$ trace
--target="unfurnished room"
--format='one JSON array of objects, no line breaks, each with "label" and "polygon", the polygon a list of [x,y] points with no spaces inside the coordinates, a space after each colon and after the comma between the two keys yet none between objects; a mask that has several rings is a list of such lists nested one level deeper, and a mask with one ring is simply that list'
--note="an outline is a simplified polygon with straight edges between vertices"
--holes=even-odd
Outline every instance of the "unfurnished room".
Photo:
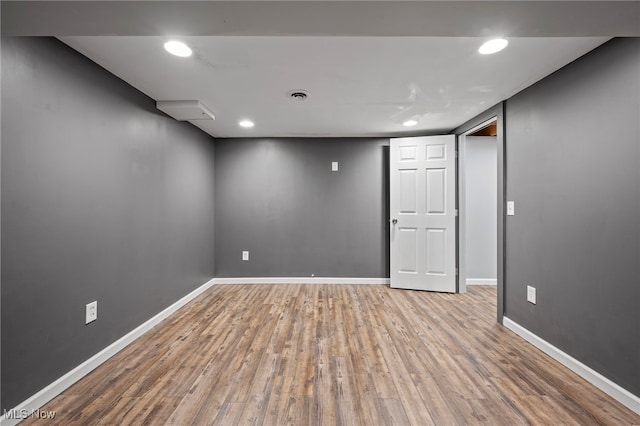
[{"label": "unfurnished room", "polygon": [[640,425],[640,1],[270,1],[51,1],[0,1],[1,37],[0,246],[0,425],[120,425]]}]

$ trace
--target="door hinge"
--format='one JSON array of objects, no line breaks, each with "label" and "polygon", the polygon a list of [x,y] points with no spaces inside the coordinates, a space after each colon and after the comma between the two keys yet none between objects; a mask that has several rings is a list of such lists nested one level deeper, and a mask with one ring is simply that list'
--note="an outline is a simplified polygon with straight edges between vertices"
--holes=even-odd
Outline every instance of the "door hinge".
[{"label": "door hinge", "polygon": [[455,154],[455,158],[458,158],[458,152],[456,149]]},{"label": "door hinge", "polygon": [[458,214],[458,209],[455,209],[454,212],[454,213],[457,218]]},{"label": "door hinge", "polygon": [[455,272],[456,276],[460,275],[459,274],[459,269],[457,268],[456,267]]}]

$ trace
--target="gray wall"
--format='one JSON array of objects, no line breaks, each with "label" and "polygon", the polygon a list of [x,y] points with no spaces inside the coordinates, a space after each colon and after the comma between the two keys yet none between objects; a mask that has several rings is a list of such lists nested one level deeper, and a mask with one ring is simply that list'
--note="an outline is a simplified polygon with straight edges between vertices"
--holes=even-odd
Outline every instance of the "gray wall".
[{"label": "gray wall", "polygon": [[[312,275],[327,277],[388,277],[388,210],[387,187],[388,139],[236,139],[216,139],[216,277],[308,277]],[[242,250],[250,250],[250,261],[241,261]],[[331,161],[339,161],[339,171],[331,172]]]},{"label": "gray wall", "polygon": [[[613,40],[510,99],[506,102],[507,144],[507,199],[515,201],[516,215],[507,217],[506,240],[506,315],[513,320],[635,394],[640,395],[640,60],[640,38]],[[526,302],[526,285],[537,286],[537,306]]]},{"label": "gray wall", "polygon": [[[8,409],[44,387],[203,283],[213,276],[214,160],[213,140],[191,125],[177,122],[157,111],[152,100],[53,38],[2,38],[2,157],[1,162],[2,220],[2,355],[2,409]],[[98,321],[84,325],[85,303],[98,300]]]},{"label": "gray wall", "polygon": [[496,136],[490,137],[466,136],[464,144],[466,212],[466,277],[473,279],[488,279],[495,280],[497,276],[497,140]]}]

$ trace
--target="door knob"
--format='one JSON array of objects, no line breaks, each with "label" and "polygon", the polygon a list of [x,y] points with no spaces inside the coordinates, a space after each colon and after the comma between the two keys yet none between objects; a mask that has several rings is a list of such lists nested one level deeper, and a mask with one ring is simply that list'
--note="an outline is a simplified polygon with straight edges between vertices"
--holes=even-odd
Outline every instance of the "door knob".
[{"label": "door knob", "polygon": [[391,223],[395,225],[397,222],[397,218],[396,220],[395,218],[391,220]]}]

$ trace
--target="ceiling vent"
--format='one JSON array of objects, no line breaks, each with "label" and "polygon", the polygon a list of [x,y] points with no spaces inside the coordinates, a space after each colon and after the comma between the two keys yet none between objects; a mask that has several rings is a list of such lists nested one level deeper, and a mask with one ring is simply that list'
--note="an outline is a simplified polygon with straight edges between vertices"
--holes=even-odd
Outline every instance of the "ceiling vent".
[{"label": "ceiling vent", "polygon": [[156,104],[157,108],[175,119],[179,121],[204,120],[214,120],[215,118],[214,114],[201,102],[196,100],[189,101],[157,101]]},{"label": "ceiling vent", "polygon": [[301,90],[295,90],[288,92],[288,95],[291,99],[299,101],[303,101],[307,99],[308,97],[308,92]]}]

